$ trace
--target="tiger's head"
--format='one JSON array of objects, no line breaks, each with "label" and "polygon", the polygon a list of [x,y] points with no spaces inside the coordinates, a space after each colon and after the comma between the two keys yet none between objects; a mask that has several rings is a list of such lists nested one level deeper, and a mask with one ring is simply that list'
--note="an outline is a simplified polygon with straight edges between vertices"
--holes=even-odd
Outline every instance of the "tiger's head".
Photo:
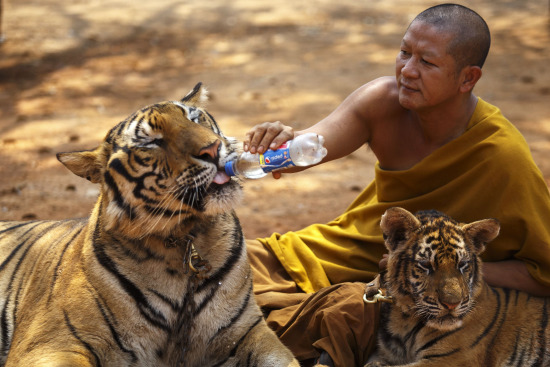
[{"label": "tiger's head", "polygon": [[389,208],[381,218],[381,227],[389,255],[385,283],[397,306],[407,314],[412,314],[424,321],[428,326],[439,329],[454,329],[460,327],[464,318],[472,308],[482,285],[481,260],[479,256],[484,250],[486,244],[498,235],[500,228],[499,222],[494,219],[486,219],[467,224],[460,223],[437,211],[418,212],[416,216],[402,208]]},{"label": "tiger's head", "polygon": [[203,108],[207,98],[207,93],[200,83],[181,100],[158,103],[144,108],[134,113],[109,131],[101,145],[92,150],[57,154],[58,159],[75,174],[102,185],[98,204],[102,220],[107,229],[116,230],[131,237],[142,237],[146,235],[167,236],[189,218],[212,215],[230,210],[241,198],[241,186],[224,173],[224,164],[237,157],[236,140],[225,137],[212,116]]}]

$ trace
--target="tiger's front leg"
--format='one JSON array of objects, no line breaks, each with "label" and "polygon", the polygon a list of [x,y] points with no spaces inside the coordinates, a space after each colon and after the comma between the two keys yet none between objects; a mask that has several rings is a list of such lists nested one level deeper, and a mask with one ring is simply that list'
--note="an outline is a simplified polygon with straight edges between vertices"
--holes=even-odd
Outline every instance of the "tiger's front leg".
[{"label": "tiger's front leg", "polygon": [[98,364],[91,362],[95,359],[93,355],[86,355],[86,353],[74,352],[65,352],[61,351],[57,352],[45,353],[38,348],[30,353],[17,356],[12,353],[11,352],[4,367],[19,367],[23,366],[42,367],[93,367]]},{"label": "tiger's front leg", "polygon": [[270,366],[271,367],[300,367],[299,362],[295,359],[293,355],[281,342],[273,331],[272,331],[263,320],[247,335],[244,345],[239,351],[237,355],[239,361],[238,365]]},{"label": "tiger's front leg", "polygon": [[468,361],[459,361],[457,364],[456,360],[442,360],[440,359],[436,361],[428,360],[422,360],[407,364],[402,364],[396,365],[392,364],[388,364],[378,361],[369,362],[363,366],[365,367],[430,367],[453,366],[469,366]]}]

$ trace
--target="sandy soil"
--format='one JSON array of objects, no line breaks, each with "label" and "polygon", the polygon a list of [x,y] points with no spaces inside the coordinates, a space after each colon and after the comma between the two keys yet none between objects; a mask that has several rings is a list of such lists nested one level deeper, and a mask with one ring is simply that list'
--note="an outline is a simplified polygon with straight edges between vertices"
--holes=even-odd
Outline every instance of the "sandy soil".
[{"label": "sandy soil", "polygon": [[[393,75],[394,60],[405,28],[416,13],[436,3],[429,1],[391,0],[315,0],[186,0],[114,0],[5,0],[3,24],[6,40],[0,47],[0,219],[43,219],[87,216],[98,192],[97,187],[73,175],[56,160],[55,152],[95,148],[109,128],[138,108],[158,101],[180,98],[200,80],[209,87],[212,96],[209,109],[227,134],[240,138],[255,123],[271,120],[281,120],[299,129],[317,121],[329,113],[351,92],[365,82],[382,75]],[[493,36],[493,46],[481,81],[476,88],[478,95],[501,108],[523,133],[530,144],[535,159],[550,184],[550,39],[549,4],[545,1],[503,0],[459,1],[476,9],[489,23]],[[374,158],[365,148],[346,158],[296,175],[287,175],[281,180],[266,179],[247,182],[244,202],[238,211],[247,236],[253,237],[300,228],[317,221],[327,221],[337,216],[372,178]]]}]

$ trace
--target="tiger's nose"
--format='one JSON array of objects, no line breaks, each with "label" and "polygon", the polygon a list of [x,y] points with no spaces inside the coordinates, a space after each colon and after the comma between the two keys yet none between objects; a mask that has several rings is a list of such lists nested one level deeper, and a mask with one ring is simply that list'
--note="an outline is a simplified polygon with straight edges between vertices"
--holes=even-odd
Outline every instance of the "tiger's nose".
[{"label": "tiger's nose", "polygon": [[221,142],[220,140],[216,140],[215,142],[207,146],[200,149],[198,156],[202,160],[214,162],[218,159],[218,154]]},{"label": "tiger's nose", "polygon": [[442,302],[442,304],[446,306],[449,310],[453,310],[460,304],[458,303],[452,303],[446,302]]}]

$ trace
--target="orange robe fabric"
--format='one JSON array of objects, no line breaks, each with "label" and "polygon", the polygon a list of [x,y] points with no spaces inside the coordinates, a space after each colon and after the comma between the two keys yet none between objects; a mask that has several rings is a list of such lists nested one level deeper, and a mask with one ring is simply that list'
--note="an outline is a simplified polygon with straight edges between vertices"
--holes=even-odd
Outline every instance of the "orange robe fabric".
[{"label": "orange robe fabric", "polygon": [[258,240],[272,250],[292,278],[304,292],[310,293],[332,284],[353,281],[370,281],[378,272],[378,263],[385,251],[379,224],[381,216],[388,207],[399,206],[411,211],[434,209],[441,211],[462,222],[468,222],[488,218],[497,218],[501,224],[500,236],[488,245],[482,257],[485,261],[497,261],[514,258],[524,261],[532,277],[546,285],[550,285],[550,196],[547,185],[533,160],[526,142],[518,130],[505,118],[497,107],[480,99],[465,133],[437,150],[410,169],[402,171],[386,171],[375,165],[375,178],[355,200],[343,214],[327,224],[314,224],[298,231],[274,235]]}]

